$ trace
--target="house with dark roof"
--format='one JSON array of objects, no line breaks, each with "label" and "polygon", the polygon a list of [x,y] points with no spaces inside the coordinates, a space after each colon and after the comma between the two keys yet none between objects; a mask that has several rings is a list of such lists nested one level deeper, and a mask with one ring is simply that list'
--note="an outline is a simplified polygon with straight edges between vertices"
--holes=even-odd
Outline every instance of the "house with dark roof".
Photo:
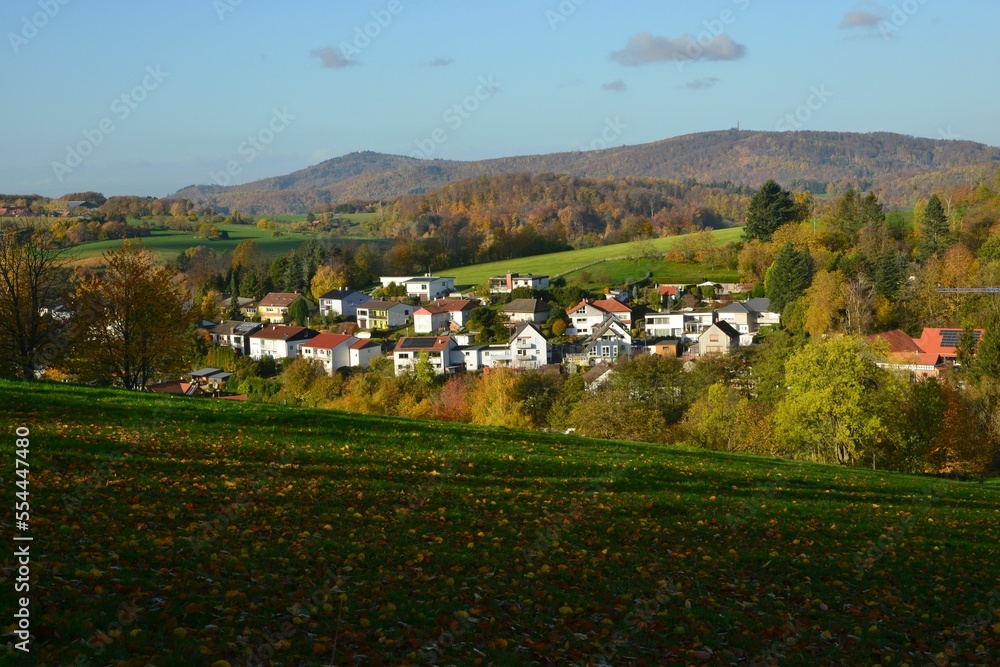
[{"label": "house with dark roof", "polygon": [[739,348],[740,344],[740,334],[731,324],[725,321],[716,321],[703,332],[698,338],[698,356],[704,356],[715,354],[727,354]]},{"label": "house with dark roof", "polygon": [[296,357],[300,346],[319,335],[320,332],[303,327],[271,324],[264,327],[250,336],[250,357],[257,360],[267,357],[279,359]]},{"label": "house with dark roof", "polygon": [[261,323],[226,320],[219,324],[206,329],[210,337],[212,345],[232,347],[239,355],[250,355],[250,338],[252,334],[262,329],[265,325]]},{"label": "house with dark roof", "polygon": [[400,339],[393,350],[393,362],[396,375],[401,375],[412,371],[420,357],[425,354],[436,374],[440,375],[457,372],[463,368],[464,360],[458,345],[451,336],[439,336],[437,337],[405,337]]},{"label": "house with dark roof", "polygon": [[589,391],[595,391],[608,380],[613,372],[613,368],[611,364],[603,361],[596,364],[584,373],[583,372],[582,378],[585,388]]},{"label": "house with dark roof", "polygon": [[289,308],[297,301],[301,300],[305,302],[310,311],[314,311],[315,307],[313,303],[308,300],[299,292],[287,293],[274,292],[268,294],[259,301],[258,306],[258,312],[262,322],[276,324],[280,324],[285,322],[289,312]]},{"label": "house with dark roof", "polygon": [[503,311],[508,317],[511,325],[523,322],[531,322],[541,324],[546,322],[549,318],[551,311],[551,306],[542,299],[530,299],[515,299],[503,307]]},{"label": "house with dark roof", "polygon": [[509,343],[510,355],[510,365],[515,368],[536,370],[552,361],[552,350],[546,339],[537,325],[531,322],[522,322],[514,330]]},{"label": "house with dark roof", "polygon": [[357,306],[369,300],[368,296],[354,290],[346,289],[337,289],[325,293],[318,299],[320,314],[324,316],[356,317]]}]

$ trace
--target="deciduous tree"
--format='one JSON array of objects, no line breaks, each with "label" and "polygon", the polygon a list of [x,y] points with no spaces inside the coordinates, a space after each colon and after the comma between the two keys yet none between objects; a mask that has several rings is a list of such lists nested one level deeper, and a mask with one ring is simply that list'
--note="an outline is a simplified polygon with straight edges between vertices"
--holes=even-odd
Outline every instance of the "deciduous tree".
[{"label": "deciduous tree", "polygon": [[186,342],[185,332],[194,317],[188,296],[177,273],[167,266],[156,266],[149,250],[137,242],[127,241],[120,247],[105,251],[103,261],[106,268],[103,274],[80,280],[71,299],[72,323],[71,366],[81,380],[119,384],[128,389],[143,389],[152,379],[174,375],[183,368]]}]

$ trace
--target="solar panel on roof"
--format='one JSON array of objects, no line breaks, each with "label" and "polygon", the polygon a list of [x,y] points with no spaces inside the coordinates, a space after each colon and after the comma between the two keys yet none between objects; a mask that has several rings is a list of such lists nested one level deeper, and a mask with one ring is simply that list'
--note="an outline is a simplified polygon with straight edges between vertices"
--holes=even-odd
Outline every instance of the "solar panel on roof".
[{"label": "solar panel on roof", "polygon": [[433,348],[436,342],[436,339],[430,338],[431,339],[417,338],[411,338],[409,339],[405,339],[402,344],[402,349],[426,349]]},{"label": "solar panel on roof", "polygon": [[[941,347],[957,348],[962,334],[962,330],[942,330],[941,335]],[[973,331],[973,336],[976,341],[978,341],[982,332],[977,331]]]}]

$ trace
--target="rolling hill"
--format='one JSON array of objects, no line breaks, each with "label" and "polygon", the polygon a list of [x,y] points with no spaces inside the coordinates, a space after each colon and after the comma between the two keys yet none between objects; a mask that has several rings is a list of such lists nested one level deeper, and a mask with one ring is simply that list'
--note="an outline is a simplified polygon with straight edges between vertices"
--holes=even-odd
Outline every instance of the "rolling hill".
[{"label": "rolling hill", "polygon": [[[774,664],[803,665],[996,664],[1000,634],[996,568],[1000,487],[662,446],[285,407],[0,380],[0,421],[10,426],[2,447],[10,505],[22,470],[30,493],[29,541],[30,579],[30,598],[31,664],[285,665]],[[9,566],[0,603],[15,611],[14,566]],[[15,455],[14,427],[30,429],[30,444]],[[4,630],[10,643],[18,641],[16,619],[9,617]],[[7,644],[8,663],[20,654]]]},{"label": "rolling hill", "polygon": [[694,134],[636,146],[625,146],[587,152],[569,152],[474,161],[423,160],[363,151],[339,157],[287,175],[231,187],[189,186],[175,194],[221,208],[260,213],[304,213],[314,206],[353,200],[383,200],[410,193],[420,193],[451,182],[482,176],[509,173],[554,173],[593,177],[647,177],[707,183],[729,181],[756,187],[768,178],[821,190],[828,184],[875,190],[888,204],[909,204],[916,186],[922,189],[974,181],[1000,166],[1000,148],[968,141],[928,139],[889,133],[771,132],[729,130]]}]

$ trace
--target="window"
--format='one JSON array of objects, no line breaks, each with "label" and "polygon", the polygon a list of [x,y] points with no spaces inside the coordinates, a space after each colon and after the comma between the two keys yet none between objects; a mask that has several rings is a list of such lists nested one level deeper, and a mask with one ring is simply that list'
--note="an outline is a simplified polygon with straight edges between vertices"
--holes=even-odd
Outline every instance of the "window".
[{"label": "window", "polygon": [[398,356],[399,359],[408,359],[409,357],[408,353],[400,353]]},{"label": "window", "polygon": [[715,343],[719,342],[719,336],[716,334],[710,334],[709,338],[710,342]]}]

